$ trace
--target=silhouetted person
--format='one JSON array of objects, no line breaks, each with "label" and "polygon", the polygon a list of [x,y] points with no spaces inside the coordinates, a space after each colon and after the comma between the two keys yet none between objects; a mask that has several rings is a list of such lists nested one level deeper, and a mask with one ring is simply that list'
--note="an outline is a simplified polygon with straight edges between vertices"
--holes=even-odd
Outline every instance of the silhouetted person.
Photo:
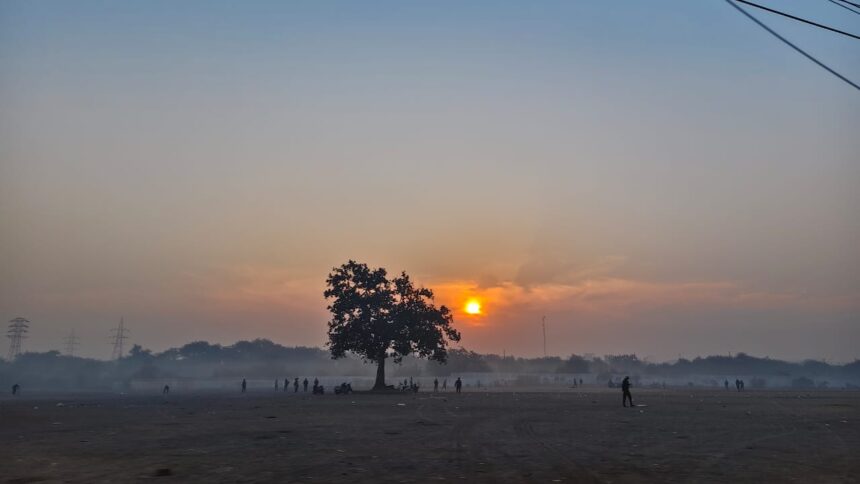
[{"label": "silhouetted person", "polygon": [[12,385],[12,394],[13,396],[18,394],[20,389],[20,385],[16,383]]},{"label": "silhouetted person", "polygon": [[308,381],[306,377],[303,381],[303,391],[306,392],[307,392],[309,382]]},{"label": "silhouetted person", "polygon": [[284,379],[283,390],[285,392],[287,392],[289,388],[289,379],[287,378]]},{"label": "silhouetted person", "polygon": [[584,385],[583,384],[583,381],[580,377],[579,382],[580,386]]},{"label": "silhouetted person", "polygon": [[299,384],[299,379],[296,377],[294,380],[294,393],[296,393],[298,392]]},{"label": "silhouetted person", "polygon": [[444,380],[443,378],[442,388],[444,392],[447,388],[447,378],[446,378]]},{"label": "silhouetted person", "polygon": [[740,392],[741,388],[741,384],[739,379],[736,379],[735,383],[737,391]]},{"label": "silhouetted person", "polygon": [[726,390],[729,390],[729,381],[726,379],[725,378],[724,385]]},{"label": "silhouetted person", "polygon": [[277,391],[279,388],[279,380],[277,379],[275,379],[274,384],[275,391]]},{"label": "silhouetted person", "polygon": [[165,395],[169,394],[170,390],[170,389],[169,385],[164,385],[162,393]]},{"label": "silhouetted person", "polygon": [[742,392],[745,388],[745,385],[743,380],[740,380],[740,389]]},{"label": "silhouetted person", "polygon": [[246,379],[243,378],[241,386],[241,392],[244,393],[246,392],[247,384]]},{"label": "silhouetted person", "polygon": [[438,392],[439,383],[438,379],[435,379],[434,377],[434,393],[437,392]]},{"label": "silhouetted person", "polygon": [[462,382],[459,376],[455,382],[455,389],[456,393],[461,393],[462,383]]},{"label": "silhouetted person", "polygon": [[628,399],[630,403],[630,407],[634,407],[633,406],[632,396],[630,392],[630,385],[629,376],[625,376],[625,377],[622,381],[621,386],[623,395],[622,400],[623,406],[626,408]]},{"label": "silhouetted person", "polygon": [[319,382],[317,378],[315,378],[314,381],[314,387],[318,387],[319,386]]}]

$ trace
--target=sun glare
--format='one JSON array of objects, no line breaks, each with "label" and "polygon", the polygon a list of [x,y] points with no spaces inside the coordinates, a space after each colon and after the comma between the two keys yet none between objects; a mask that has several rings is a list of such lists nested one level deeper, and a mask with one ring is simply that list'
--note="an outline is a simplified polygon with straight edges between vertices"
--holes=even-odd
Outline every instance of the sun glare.
[{"label": "sun glare", "polygon": [[475,300],[469,300],[466,304],[465,308],[465,312],[468,314],[476,315],[481,313],[481,305],[479,301]]}]

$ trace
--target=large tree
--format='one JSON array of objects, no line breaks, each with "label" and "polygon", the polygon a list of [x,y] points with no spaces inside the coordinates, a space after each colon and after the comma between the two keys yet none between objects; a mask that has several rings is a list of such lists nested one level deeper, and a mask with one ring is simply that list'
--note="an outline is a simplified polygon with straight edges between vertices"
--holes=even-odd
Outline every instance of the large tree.
[{"label": "large tree", "polygon": [[453,315],[444,305],[436,307],[433,302],[433,292],[429,289],[415,286],[404,271],[399,277],[389,279],[384,268],[370,268],[365,264],[351,260],[339,267],[334,268],[327,278],[327,288],[324,293],[325,298],[331,301],[328,307],[332,317],[328,324],[329,345],[333,359],[343,357],[349,352],[356,354],[366,362],[377,363],[377,373],[374,390],[385,389],[385,363],[388,358],[399,364],[406,355],[412,354],[440,362],[446,362],[448,343],[460,341],[460,333],[453,328]]}]

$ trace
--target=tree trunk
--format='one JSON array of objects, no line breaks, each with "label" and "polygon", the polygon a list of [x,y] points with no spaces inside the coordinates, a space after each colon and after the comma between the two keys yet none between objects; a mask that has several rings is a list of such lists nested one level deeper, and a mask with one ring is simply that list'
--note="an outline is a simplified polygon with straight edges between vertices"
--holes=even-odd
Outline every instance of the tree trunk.
[{"label": "tree trunk", "polygon": [[378,360],[378,364],[375,384],[374,385],[373,390],[386,390],[385,379],[385,361],[386,357],[383,356],[382,358]]}]

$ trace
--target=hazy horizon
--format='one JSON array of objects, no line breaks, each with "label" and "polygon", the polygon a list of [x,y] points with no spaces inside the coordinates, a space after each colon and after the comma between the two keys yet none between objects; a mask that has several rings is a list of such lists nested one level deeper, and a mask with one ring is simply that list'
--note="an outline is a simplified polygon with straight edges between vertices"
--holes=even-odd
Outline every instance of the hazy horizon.
[{"label": "hazy horizon", "polygon": [[[542,356],[541,317],[546,316],[548,355],[632,353],[655,360],[742,352],[794,361],[815,357],[843,363],[860,357],[860,136],[860,98],[855,91],[775,40],[723,2],[660,1],[627,5],[593,1],[558,3],[242,2],[2,2],[0,15],[0,322],[20,316],[32,321],[25,350],[61,349],[71,328],[81,339],[81,356],[110,357],[110,330],[124,316],[133,343],[158,351],[196,340],[227,343],[264,337],[283,345],[320,346],[325,342],[327,314],[322,294],[327,273],[350,258],[410,275],[437,293],[437,302],[453,308],[463,347],[482,353]],[[853,80],[860,79],[856,41],[770,15],[761,19]],[[856,32],[856,18],[833,4],[775,0],[767,4]],[[463,306],[472,297],[482,302],[482,315],[467,315]]]}]

